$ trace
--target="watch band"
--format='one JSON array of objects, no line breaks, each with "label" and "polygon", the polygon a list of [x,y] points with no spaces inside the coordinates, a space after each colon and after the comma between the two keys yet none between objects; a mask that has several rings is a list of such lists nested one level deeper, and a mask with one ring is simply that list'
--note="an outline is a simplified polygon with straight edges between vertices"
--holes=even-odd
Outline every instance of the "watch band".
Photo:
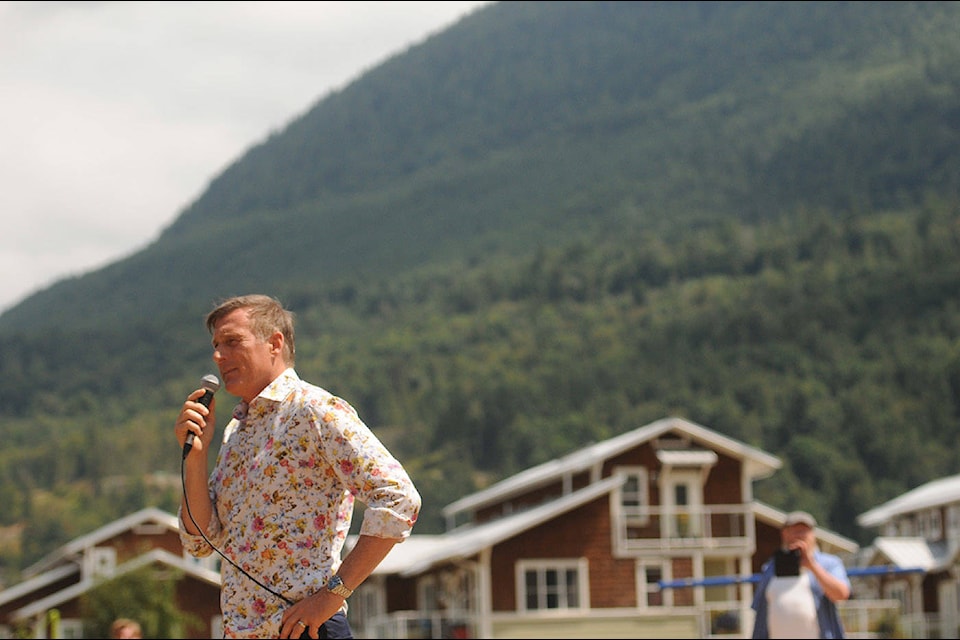
[{"label": "watch band", "polygon": [[352,595],[353,591],[345,586],[342,580],[338,575],[334,575],[327,583],[326,588],[333,593],[346,599]]}]

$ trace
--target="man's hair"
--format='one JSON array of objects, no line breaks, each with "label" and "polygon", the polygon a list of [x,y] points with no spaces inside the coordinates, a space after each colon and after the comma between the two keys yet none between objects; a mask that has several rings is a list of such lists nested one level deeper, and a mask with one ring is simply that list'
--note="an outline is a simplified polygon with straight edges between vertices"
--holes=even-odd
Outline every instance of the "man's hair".
[{"label": "man's hair", "polygon": [[243,309],[247,311],[253,333],[258,339],[267,340],[276,331],[280,331],[284,338],[283,359],[288,366],[294,366],[295,360],[295,349],[294,314],[284,308],[282,304],[276,299],[267,295],[253,294],[230,298],[222,302],[207,315],[205,322],[208,331],[213,334],[217,323],[228,314],[238,309]]},{"label": "man's hair", "polygon": [[[127,637],[134,638],[140,638],[142,633],[141,627],[139,623],[133,619],[120,617],[114,620],[111,624],[110,630],[111,638]],[[130,630],[134,635],[122,636],[119,634],[124,630]]]}]

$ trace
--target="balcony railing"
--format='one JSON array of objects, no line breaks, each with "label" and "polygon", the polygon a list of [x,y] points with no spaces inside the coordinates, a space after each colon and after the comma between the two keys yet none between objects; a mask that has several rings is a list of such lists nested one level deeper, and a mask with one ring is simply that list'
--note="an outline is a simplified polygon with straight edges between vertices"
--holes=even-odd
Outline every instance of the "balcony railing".
[{"label": "balcony railing", "polygon": [[699,548],[732,552],[749,552],[753,545],[753,514],[749,505],[738,504],[734,505],[714,505],[694,507],[639,507],[624,511],[616,522],[620,549],[624,551],[665,550],[677,550]]},{"label": "balcony railing", "polygon": [[[899,600],[848,600],[839,604],[840,615],[848,638],[956,638],[956,635],[942,634],[935,616],[901,616]],[[399,611],[392,614],[366,620],[354,629],[357,638],[393,638],[397,640],[453,638],[478,638],[479,622],[468,615],[452,616],[438,612]],[[671,617],[688,618],[692,611],[699,619],[699,637],[724,639],[749,638],[753,630],[753,613],[748,602],[731,601],[709,602],[697,607],[674,607],[664,609],[662,616],[649,617],[651,610],[646,610],[645,619],[651,621],[656,618],[665,630],[673,628],[669,622]],[[535,634],[538,623],[536,616],[499,614],[501,621],[514,618],[525,621]],[[605,619],[601,609],[583,613],[583,618]],[[616,615],[624,617],[621,609]]]},{"label": "balcony railing", "polygon": [[[838,608],[847,638],[853,639],[860,638],[864,639],[901,637],[931,637],[902,635],[903,627],[900,617],[900,604],[898,600],[848,600],[839,604]],[[733,601],[727,602],[709,602],[698,608],[701,614],[700,631],[700,638],[748,638],[752,636],[753,622],[753,614],[748,603]]]},{"label": "balcony railing", "polygon": [[928,613],[921,613],[901,616],[899,623],[898,635],[890,637],[911,638],[960,638],[960,629],[956,620],[951,621],[943,619],[938,614]]},{"label": "balcony railing", "polygon": [[477,637],[475,621],[464,616],[452,616],[439,612],[400,611],[387,615],[379,616],[365,622],[362,627],[354,629],[357,638],[385,638],[401,640],[412,639],[461,639]]},{"label": "balcony railing", "polygon": [[[917,619],[900,615],[900,603],[896,600],[849,600],[839,604],[839,611],[845,627],[846,637],[852,639],[895,638],[956,638],[956,635],[938,634],[939,628],[935,617],[925,616]],[[402,611],[364,621],[354,629],[357,638],[389,638],[399,640],[413,639],[478,638],[479,621],[468,616],[446,614],[437,612]],[[692,612],[699,620],[699,638],[730,639],[751,637],[753,622],[749,602],[732,600],[728,601],[712,601],[697,607],[668,607],[663,609],[662,615],[649,618],[644,624],[662,625],[664,632],[672,627],[668,621],[671,617],[688,618]],[[501,614],[499,620],[516,620],[510,625],[527,624],[534,635],[545,618],[523,614]],[[581,615],[596,622],[610,620],[612,616],[625,617],[623,611],[594,610]],[[567,612],[567,619],[571,621],[577,618],[575,614]],[[647,609],[644,615],[656,614],[655,610]],[[528,637],[551,637],[542,635]]]},{"label": "balcony railing", "polygon": [[901,608],[901,602],[895,599],[873,600],[862,600],[852,599],[838,603],[838,608],[846,633],[846,638],[885,638],[908,637],[902,635]]}]

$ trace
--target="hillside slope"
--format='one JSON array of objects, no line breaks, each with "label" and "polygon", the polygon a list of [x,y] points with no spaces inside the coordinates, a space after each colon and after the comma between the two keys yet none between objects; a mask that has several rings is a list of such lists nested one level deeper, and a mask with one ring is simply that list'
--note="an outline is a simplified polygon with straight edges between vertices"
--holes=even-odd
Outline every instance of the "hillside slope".
[{"label": "hillside slope", "polygon": [[[956,89],[960,8],[956,3],[758,3],[510,2],[489,6],[374,69],[342,91],[329,96],[233,163],[146,249],[94,273],[55,284],[0,316],[0,330],[80,323],[94,327],[130,318],[193,312],[217,297],[254,289],[275,290],[348,276],[375,279],[431,264],[493,260],[567,242],[642,228],[675,235],[697,224],[727,216],[752,220],[788,215],[798,207],[858,210],[921,201],[925,192],[957,189]],[[889,136],[884,129],[905,121],[912,129]]]},{"label": "hillside slope", "polygon": [[279,296],[298,313],[298,371],[348,400],[409,467],[425,499],[420,531],[438,531],[444,504],[509,473],[667,415],[678,414],[784,457],[784,470],[757,488],[759,497],[776,506],[805,508],[842,533],[864,540],[853,519],[882,500],[960,466],[960,230],[960,3],[512,2],[489,5],[330,95],[237,159],[147,249],[88,275],[56,283],[0,316],[0,525],[26,524],[21,549],[0,549],[0,569],[16,569],[55,544],[147,503],[176,510],[179,456],[169,428],[183,397],[212,366],[202,318],[216,298],[259,290]]}]

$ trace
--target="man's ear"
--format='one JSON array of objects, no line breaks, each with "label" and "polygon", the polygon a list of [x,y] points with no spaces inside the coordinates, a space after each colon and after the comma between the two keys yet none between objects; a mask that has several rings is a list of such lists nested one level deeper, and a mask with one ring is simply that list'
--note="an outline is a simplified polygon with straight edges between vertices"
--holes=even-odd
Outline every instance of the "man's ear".
[{"label": "man's ear", "polygon": [[271,351],[273,355],[281,355],[283,351],[284,342],[284,338],[282,332],[277,331],[272,334],[268,340],[271,346]]}]

